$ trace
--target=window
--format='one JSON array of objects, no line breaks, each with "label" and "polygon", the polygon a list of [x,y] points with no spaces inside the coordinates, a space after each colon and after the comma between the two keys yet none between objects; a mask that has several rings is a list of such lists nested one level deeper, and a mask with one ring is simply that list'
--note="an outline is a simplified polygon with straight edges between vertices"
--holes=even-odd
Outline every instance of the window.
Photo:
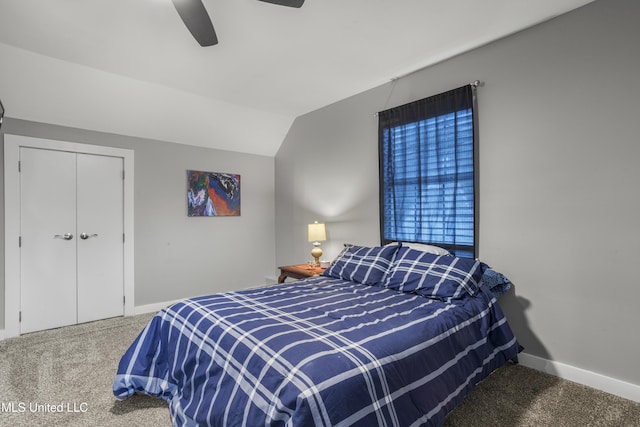
[{"label": "window", "polygon": [[475,258],[477,250],[477,194],[476,139],[474,107],[475,85],[469,85],[388,110],[379,113],[380,205],[380,217],[382,242],[399,241],[425,243],[444,247],[457,256]]}]

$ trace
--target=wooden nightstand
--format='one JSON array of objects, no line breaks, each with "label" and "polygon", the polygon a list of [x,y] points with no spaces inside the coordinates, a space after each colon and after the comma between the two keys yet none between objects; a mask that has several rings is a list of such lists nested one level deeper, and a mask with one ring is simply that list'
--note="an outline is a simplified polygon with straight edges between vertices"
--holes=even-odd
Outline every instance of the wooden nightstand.
[{"label": "wooden nightstand", "polygon": [[297,279],[301,279],[316,276],[321,274],[326,269],[321,267],[313,268],[306,264],[298,264],[300,265],[283,266],[279,267],[281,273],[278,279],[278,283],[284,283],[287,277]]}]

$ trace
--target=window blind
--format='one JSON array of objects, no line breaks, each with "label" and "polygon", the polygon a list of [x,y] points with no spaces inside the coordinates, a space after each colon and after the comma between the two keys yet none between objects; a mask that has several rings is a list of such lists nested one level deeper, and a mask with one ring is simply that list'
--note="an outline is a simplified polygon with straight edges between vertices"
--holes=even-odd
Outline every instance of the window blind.
[{"label": "window blind", "polygon": [[459,256],[476,257],[476,203],[474,106],[472,89],[470,85],[379,113],[380,186],[381,196],[381,233],[383,242],[399,241],[428,243],[444,247]]}]

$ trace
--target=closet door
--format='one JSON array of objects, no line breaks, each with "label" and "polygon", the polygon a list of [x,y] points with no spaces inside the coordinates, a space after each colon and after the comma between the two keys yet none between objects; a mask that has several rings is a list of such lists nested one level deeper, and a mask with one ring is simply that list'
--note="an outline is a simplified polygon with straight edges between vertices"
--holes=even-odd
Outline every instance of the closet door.
[{"label": "closet door", "polygon": [[123,240],[124,216],[123,158],[21,147],[20,152],[21,212],[20,295],[20,309],[21,313],[20,334],[124,315],[124,244]]},{"label": "closet door", "polygon": [[124,264],[123,223],[123,158],[83,154],[77,154],[77,239],[78,315],[78,323],[124,315],[123,268]]},{"label": "closet door", "polygon": [[21,287],[20,291],[21,325],[21,333],[53,328],[77,323],[76,302],[76,158],[75,153],[28,148],[22,147],[20,151],[21,176],[21,248],[20,267]]}]

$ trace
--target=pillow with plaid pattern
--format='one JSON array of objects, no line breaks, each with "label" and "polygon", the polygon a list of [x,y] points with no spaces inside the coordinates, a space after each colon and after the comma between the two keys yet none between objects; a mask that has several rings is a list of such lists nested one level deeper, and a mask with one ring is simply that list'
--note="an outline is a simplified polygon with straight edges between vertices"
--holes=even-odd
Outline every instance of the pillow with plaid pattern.
[{"label": "pillow with plaid pattern", "polygon": [[419,251],[404,246],[398,250],[392,266],[382,285],[384,287],[446,301],[463,297],[467,294],[473,296],[477,293],[485,270],[487,266],[478,260],[435,254]]},{"label": "pillow with plaid pattern", "polygon": [[398,249],[402,245],[398,244],[397,245],[372,247],[352,246],[346,248],[342,253],[322,275],[369,285],[379,284],[384,278]]}]

